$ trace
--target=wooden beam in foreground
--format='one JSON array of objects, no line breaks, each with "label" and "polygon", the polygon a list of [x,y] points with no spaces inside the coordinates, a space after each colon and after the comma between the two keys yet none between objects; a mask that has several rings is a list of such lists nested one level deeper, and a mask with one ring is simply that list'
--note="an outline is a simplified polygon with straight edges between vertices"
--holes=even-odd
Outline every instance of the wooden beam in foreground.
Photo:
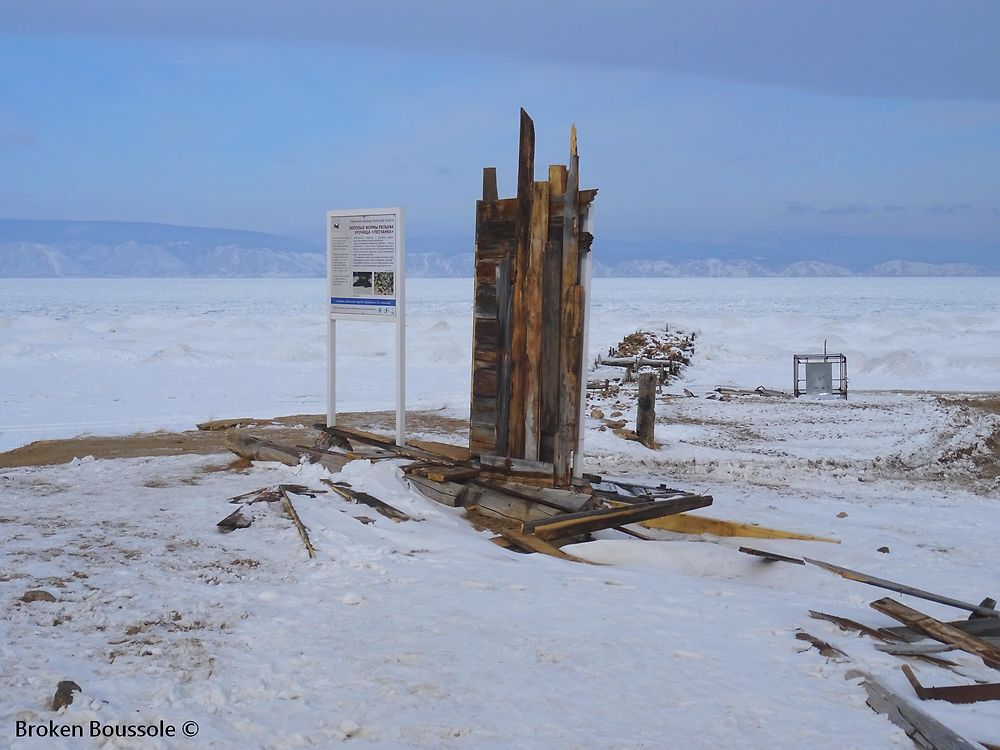
[{"label": "wooden beam in foreground", "polygon": [[877,713],[885,715],[892,723],[900,727],[918,746],[932,750],[977,750],[976,746],[878,682],[871,675],[860,673],[863,678],[862,684],[868,695],[867,704]]},{"label": "wooden beam in foreground", "polygon": [[889,598],[884,598],[870,603],[872,608],[940,642],[953,645],[957,648],[979,657],[989,666],[1000,670],[1000,648],[927,615]]},{"label": "wooden beam in foreground", "polygon": [[711,505],[714,500],[711,496],[691,495],[637,505],[627,508],[614,508],[561,515],[555,518],[526,522],[523,526],[523,531],[549,540],[557,538],[582,534],[682,512]]}]

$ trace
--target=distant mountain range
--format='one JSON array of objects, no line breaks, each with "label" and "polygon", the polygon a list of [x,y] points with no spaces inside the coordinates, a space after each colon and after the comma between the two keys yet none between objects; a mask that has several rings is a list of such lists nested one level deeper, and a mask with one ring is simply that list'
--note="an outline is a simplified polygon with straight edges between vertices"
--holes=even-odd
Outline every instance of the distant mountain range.
[{"label": "distant mountain range", "polygon": [[[212,229],[137,222],[0,220],[0,277],[316,277],[327,273],[323,246],[303,240],[243,230]],[[793,247],[760,249],[748,247],[616,242],[599,238],[595,245],[593,270],[596,276],[633,277],[775,277],[916,276],[971,276],[1000,275],[993,251],[980,249],[972,255],[988,262],[928,262],[929,248],[916,248],[908,260],[893,260],[885,254],[901,248],[890,246],[864,254],[871,266],[796,257]],[[414,277],[472,277],[473,253],[461,250],[472,242],[408,238],[407,271]],[[824,257],[840,257],[841,253],[819,250]]]}]

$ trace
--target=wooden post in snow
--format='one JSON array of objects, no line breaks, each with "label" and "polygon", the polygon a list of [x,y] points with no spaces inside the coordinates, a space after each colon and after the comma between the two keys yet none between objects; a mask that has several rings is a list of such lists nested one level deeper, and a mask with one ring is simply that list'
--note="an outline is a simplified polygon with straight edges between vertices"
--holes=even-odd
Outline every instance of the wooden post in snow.
[{"label": "wooden post in snow", "polygon": [[655,447],[654,436],[656,388],[656,375],[650,371],[638,375],[638,404],[636,426],[636,433],[641,443],[649,448]]}]

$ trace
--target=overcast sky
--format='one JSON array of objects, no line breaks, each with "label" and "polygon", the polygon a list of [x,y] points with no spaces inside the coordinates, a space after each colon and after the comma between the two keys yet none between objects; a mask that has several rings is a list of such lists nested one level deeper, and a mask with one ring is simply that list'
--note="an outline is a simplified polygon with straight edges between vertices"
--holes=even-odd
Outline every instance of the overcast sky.
[{"label": "overcast sky", "polygon": [[582,184],[599,188],[597,232],[620,239],[766,243],[820,234],[1000,244],[1000,2],[761,0],[513,2],[388,2],[152,0],[0,0],[0,217],[134,220],[245,228],[318,239],[325,209],[403,204],[411,235],[470,237],[483,165],[498,166],[501,194],[514,193],[519,106],[535,117],[539,168],[566,159],[570,123],[579,126]]}]

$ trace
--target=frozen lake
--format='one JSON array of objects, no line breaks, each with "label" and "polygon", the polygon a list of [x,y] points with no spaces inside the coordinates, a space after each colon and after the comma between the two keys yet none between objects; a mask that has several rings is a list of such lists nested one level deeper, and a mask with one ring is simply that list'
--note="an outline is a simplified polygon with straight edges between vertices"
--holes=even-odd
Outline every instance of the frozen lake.
[{"label": "frozen lake", "polygon": [[[90,433],[115,434],[155,428],[187,428],[208,418],[325,411],[324,280],[309,279],[1,279],[0,284],[0,451],[38,439]],[[721,384],[791,388],[791,354],[821,350],[825,338],[830,350],[848,354],[852,389],[998,390],[1000,323],[1000,278],[924,279],[594,279],[590,351],[593,357],[639,326],[669,326],[698,332],[697,351],[684,385],[697,391]],[[466,414],[469,389],[472,281],[468,279],[413,279],[408,282],[407,365],[408,407]],[[391,325],[344,323],[339,328],[339,406],[346,410],[391,408],[395,372]]]}]

